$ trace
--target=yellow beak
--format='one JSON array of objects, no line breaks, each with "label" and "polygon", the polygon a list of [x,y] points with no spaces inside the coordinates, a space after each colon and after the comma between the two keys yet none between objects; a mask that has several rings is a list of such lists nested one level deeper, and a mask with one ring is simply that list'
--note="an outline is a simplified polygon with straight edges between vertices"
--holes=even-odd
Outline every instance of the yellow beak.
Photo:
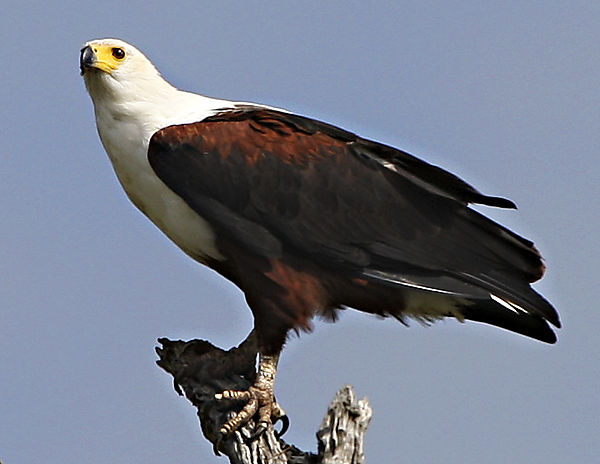
[{"label": "yellow beak", "polygon": [[109,74],[117,68],[119,64],[112,55],[112,50],[109,46],[93,44],[89,44],[81,49],[80,60],[80,67],[81,75],[84,75],[87,70],[92,69],[97,69]]}]

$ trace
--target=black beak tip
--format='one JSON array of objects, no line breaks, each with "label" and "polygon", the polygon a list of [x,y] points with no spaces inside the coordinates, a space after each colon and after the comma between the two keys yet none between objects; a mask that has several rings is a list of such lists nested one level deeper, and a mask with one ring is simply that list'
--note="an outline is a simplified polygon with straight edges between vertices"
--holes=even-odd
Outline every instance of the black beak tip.
[{"label": "black beak tip", "polygon": [[86,70],[86,69],[92,66],[95,60],[95,57],[92,48],[88,45],[81,49],[80,56],[80,72],[83,76]]}]

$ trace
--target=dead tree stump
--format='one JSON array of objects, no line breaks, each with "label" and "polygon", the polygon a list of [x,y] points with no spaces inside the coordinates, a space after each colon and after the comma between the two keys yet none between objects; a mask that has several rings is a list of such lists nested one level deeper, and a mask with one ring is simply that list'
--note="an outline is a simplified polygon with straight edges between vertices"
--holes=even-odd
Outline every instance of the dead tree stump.
[{"label": "dead tree stump", "polygon": [[216,453],[224,453],[229,459],[231,464],[361,464],[365,463],[363,441],[372,413],[367,399],[357,401],[351,385],[344,386],[335,396],[317,434],[318,454],[303,451],[283,440],[272,427],[259,437],[250,441],[255,425],[254,421],[249,422],[231,436],[221,440],[218,431],[223,424],[244,406],[233,400],[216,400],[213,395],[227,389],[245,390],[254,382],[257,352],[256,340],[252,332],[241,345],[228,351],[223,350],[204,340],[172,341],[164,338],[158,339],[162,347],[156,348],[159,359],[156,363],[173,376],[175,390],[186,397],[196,408],[203,434],[211,442]]}]

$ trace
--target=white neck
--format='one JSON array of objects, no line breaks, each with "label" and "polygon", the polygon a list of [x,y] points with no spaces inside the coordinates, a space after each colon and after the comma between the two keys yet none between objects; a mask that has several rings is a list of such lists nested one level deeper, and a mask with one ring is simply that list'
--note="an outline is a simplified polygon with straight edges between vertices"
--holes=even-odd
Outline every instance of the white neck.
[{"label": "white neck", "polygon": [[113,131],[120,132],[117,126],[136,126],[138,135],[147,143],[152,134],[161,128],[174,124],[183,124],[202,120],[222,109],[235,107],[235,103],[230,101],[214,99],[200,95],[182,91],[174,87],[161,77],[158,72],[145,76],[145,78],[128,81],[124,84],[116,80],[109,75],[101,72],[91,72],[84,75],[87,88],[93,101],[100,135],[108,151],[107,140],[108,133]]},{"label": "white neck", "polygon": [[132,202],[189,255],[198,260],[208,256],[217,259],[222,258],[214,243],[214,236],[209,226],[177,196],[163,184],[154,173],[147,160],[147,151],[150,138],[156,131],[169,125],[189,123],[200,121],[222,109],[236,106],[233,102],[214,99],[178,90],[162,78],[157,72],[142,79],[125,80],[125,85],[103,72],[85,72],[86,85],[94,103],[98,132],[120,182]]}]

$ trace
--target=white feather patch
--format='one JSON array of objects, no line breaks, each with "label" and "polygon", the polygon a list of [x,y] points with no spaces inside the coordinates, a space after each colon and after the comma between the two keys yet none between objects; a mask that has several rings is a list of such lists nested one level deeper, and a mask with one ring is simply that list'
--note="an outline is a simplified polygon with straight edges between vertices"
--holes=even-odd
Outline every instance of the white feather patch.
[{"label": "white feather patch", "polygon": [[491,293],[490,294],[490,298],[501,305],[517,314],[518,314],[528,313],[525,309],[518,305],[514,303],[505,300]]}]

